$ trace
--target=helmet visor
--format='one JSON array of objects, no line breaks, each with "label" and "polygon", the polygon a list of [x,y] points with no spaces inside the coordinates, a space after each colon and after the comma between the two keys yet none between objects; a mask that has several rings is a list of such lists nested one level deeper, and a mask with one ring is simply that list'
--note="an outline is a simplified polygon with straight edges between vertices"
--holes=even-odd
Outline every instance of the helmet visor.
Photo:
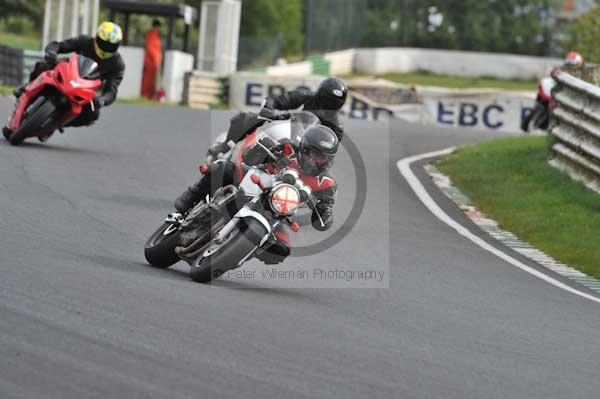
[{"label": "helmet visor", "polygon": [[303,150],[303,155],[306,161],[315,166],[321,169],[324,169],[329,167],[332,161],[332,157],[325,154],[312,148],[307,148]]},{"label": "helmet visor", "polygon": [[97,40],[95,40],[94,43],[95,51],[98,58],[104,60],[108,59],[112,57],[117,53],[115,52],[111,52],[103,50],[100,46]]}]

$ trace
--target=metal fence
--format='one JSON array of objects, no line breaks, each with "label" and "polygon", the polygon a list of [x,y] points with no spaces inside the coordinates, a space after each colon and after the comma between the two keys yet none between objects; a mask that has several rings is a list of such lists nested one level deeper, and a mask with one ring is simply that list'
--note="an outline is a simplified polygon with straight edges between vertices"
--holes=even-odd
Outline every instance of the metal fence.
[{"label": "metal fence", "polygon": [[558,84],[553,93],[554,100],[556,105],[553,112],[555,123],[551,130],[553,141],[550,164],[568,173],[572,178],[582,181],[589,187],[600,192],[600,88],[591,82],[597,82],[600,76],[598,67],[577,71],[561,71],[554,75]]},{"label": "metal fence", "polygon": [[21,84],[23,80],[23,51],[18,49],[14,49],[6,46],[0,45],[0,85],[9,86],[16,86]]}]

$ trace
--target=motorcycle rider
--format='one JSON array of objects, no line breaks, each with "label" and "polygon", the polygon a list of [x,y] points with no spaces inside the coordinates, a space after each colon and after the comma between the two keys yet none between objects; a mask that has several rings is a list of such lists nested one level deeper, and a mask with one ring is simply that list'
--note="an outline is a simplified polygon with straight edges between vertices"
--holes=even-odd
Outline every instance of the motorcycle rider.
[{"label": "motorcycle rider", "polygon": [[[285,111],[294,110],[302,107],[302,110],[312,112],[320,119],[322,124],[330,128],[338,136],[338,141],[342,140],[344,133],[343,126],[339,116],[339,112],[345,103],[348,92],[347,86],[340,78],[330,77],[322,81],[314,93],[306,88],[290,91],[278,96],[267,97],[258,116],[267,119],[274,120],[288,117],[285,113],[281,114],[276,111]],[[232,118],[230,127],[225,141],[216,143],[208,149],[208,158],[209,164],[230,150],[228,144],[231,140],[235,144],[242,140],[245,135],[260,126],[264,121],[257,118],[255,114],[241,113]]]},{"label": "motorcycle rider", "polygon": [[[585,64],[584,59],[577,51],[569,51],[566,56],[563,67],[579,68],[583,68]],[[550,76],[545,77],[540,81],[538,90],[542,90],[549,95],[552,87],[555,85],[553,78],[553,76],[561,69],[557,67],[551,71]],[[529,127],[533,119],[536,115],[535,108],[522,120],[521,128],[525,133],[529,132]],[[539,93],[536,102],[536,107],[543,107],[544,113],[548,113],[549,103],[540,100],[540,96]],[[549,116],[544,123],[539,126],[543,129],[547,128],[550,120]]]},{"label": "motorcycle rider", "polygon": [[583,67],[584,65],[584,59],[578,52],[574,51],[570,51],[566,56],[564,65],[566,66]]},{"label": "motorcycle rider", "polygon": [[[321,232],[327,230],[333,225],[333,209],[337,188],[335,180],[329,172],[338,148],[339,141],[333,130],[323,125],[316,125],[308,128],[304,134],[297,148],[289,143],[275,143],[269,138],[265,137],[258,143],[244,151],[243,160],[246,165],[262,167],[270,173],[278,173],[280,166],[271,162],[267,150],[276,153],[282,153],[286,159],[287,167],[297,170],[300,175],[300,179],[312,189],[312,194],[315,201],[311,218],[312,226]],[[219,160],[211,165],[197,183],[184,192],[175,202],[175,207],[179,213],[185,213],[209,194],[213,194],[218,188],[232,184],[237,184],[242,177],[243,172],[233,163],[227,160]],[[282,229],[276,229],[275,233],[277,240],[267,251],[256,257],[268,264],[277,264],[284,260],[290,253],[289,237],[286,231]]]},{"label": "motorcycle rider", "polygon": [[[103,82],[101,93],[94,98],[93,103],[83,107],[81,114],[66,125],[74,127],[92,125],[99,117],[100,108],[112,104],[115,100],[124,75],[125,65],[118,49],[123,39],[122,29],[117,24],[110,22],[104,22],[99,26],[95,37],[84,35],[58,42],[51,42],[46,46],[44,60],[36,63],[29,79],[30,83],[43,72],[51,70],[56,66],[58,54],[64,54],[74,52],[94,60],[98,64],[100,76]],[[14,96],[18,98],[26,91],[26,86],[22,86],[14,90]]]}]

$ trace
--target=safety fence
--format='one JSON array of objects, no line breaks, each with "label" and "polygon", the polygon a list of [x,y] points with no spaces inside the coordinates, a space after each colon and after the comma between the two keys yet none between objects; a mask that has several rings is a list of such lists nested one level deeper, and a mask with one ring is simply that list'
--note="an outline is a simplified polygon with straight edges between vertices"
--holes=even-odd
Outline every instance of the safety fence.
[{"label": "safety fence", "polygon": [[579,71],[575,70],[568,71],[562,70],[553,75],[558,85],[553,92],[555,106],[553,112],[555,120],[551,129],[551,136],[553,140],[551,157],[549,163],[553,166],[569,174],[572,178],[583,182],[589,187],[600,192],[600,87],[590,82],[597,82],[597,74],[600,70],[595,67]]},{"label": "safety fence", "polygon": [[19,49],[14,49],[6,46],[0,45],[0,85],[9,86],[15,86],[21,84],[23,77],[23,51]]}]

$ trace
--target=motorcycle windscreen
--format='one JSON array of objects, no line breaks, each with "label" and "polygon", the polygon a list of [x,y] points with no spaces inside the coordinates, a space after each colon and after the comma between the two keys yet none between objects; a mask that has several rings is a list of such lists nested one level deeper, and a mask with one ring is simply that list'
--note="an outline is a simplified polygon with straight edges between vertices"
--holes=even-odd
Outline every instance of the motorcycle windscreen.
[{"label": "motorcycle windscreen", "polygon": [[311,112],[305,111],[300,112],[291,114],[290,121],[291,132],[290,133],[290,139],[293,144],[298,146],[305,132],[309,127],[321,124],[320,119],[316,115]]},{"label": "motorcycle windscreen", "polygon": [[308,127],[321,123],[318,117],[312,113],[307,111],[303,111],[301,112],[293,113],[290,115],[290,119],[281,121],[273,121],[264,125],[258,129],[259,133],[267,134],[273,141],[280,143],[283,140],[289,140],[292,144],[299,145],[301,138]]},{"label": "motorcycle windscreen", "polygon": [[99,78],[99,68],[97,63],[92,59],[83,56],[79,56],[78,61],[78,65],[79,73],[81,78],[93,80]]}]

